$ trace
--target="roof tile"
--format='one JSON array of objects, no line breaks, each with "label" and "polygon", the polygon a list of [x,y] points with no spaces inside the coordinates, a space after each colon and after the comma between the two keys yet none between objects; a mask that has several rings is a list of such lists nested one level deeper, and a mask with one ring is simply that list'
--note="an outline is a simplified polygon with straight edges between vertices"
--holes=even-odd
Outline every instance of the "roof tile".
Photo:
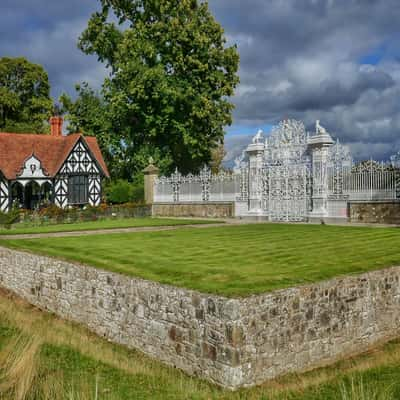
[{"label": "roof tile", "polygon": [[96,139],[95,137],[85,137],[78,133],[65,136],[56,136],[40,134],[0,133],[0,170],[7,180],[15,179],[23,166],[26,159],[33,155],[40,160],[44,169],[48,173],[50,177],[54,177],[73,148],[80,138],[84,140],[102,169],[105,176],[109,177],[109,173]]}]

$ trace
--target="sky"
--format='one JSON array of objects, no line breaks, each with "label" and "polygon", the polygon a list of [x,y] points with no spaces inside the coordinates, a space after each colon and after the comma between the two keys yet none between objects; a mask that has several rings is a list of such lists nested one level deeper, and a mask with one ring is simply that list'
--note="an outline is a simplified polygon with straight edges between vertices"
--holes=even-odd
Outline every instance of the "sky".
[{"label": "sky", "polygon": [[[267,134],[273,125],[285,118],[301,119],[311,132],[317,118],[332,136],[349,145],[355,159],[386,159],[400,149],[400,0],[209,0],[209,6],[215,17],[223,25],[229,44],[237,44],[241,60],[239,73],[241,81],[232,100],[235,105],[232,126],[227,128],[226,144],[228,160],[232,160],[246,145],[259,128]],[[85,81],[95,88],[100,87],[106,73],[105,69],[94,57],[83,54],[77,47],[77,38],[84,29],[91,14],[99,8],[99,0],[0,0],[0,56],[23,56],[34,62],[42,64],[48,72],[54,99],[64,92],[73,95],[75,84]]]}]

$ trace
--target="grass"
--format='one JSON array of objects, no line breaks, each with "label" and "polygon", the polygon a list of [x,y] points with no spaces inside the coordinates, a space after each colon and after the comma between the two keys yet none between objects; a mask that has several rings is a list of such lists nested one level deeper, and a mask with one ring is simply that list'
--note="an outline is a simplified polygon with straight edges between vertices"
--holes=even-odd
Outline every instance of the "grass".
[{"label": "grass", "polygon": [[95,235],[82,239],[78,237],[11,240],[0,240],[1,245],[49,255],[87,264],[104,269],[182,287],[234,297],[259,293],[327,279],[337,276],[354,274],[400,264],[400,230],[396,228],[375,228],[308,225],[253,224],[211,228],[170,231],[130,233],[106,235]]},{"label": "grass", "polygon": [[329,367],[298,375],[292,375],[268,382],[255,388],[233,392],[227,391],[163,365],[136,351],[112,344],[92,334],[81,326],[63,321],[50,314],[42,312],[5,292],[0,292],[0,400],[57,400],[61,399],[98,400],[134,399],[147,400],[332,400],[394,400],[400,398],[400,340],[381,346],[359,357],[348,359]]},{"label": "grass", "polygon": [[147,227],[170,226],[196,224],[206,224],[220,222],[215,220],[201,220],[179,219],[155,218],[144,217],[140,218],[110,219],[105,219],[94,221],[85,222],[67,223],[53,224],[45,225],[27,226],[23,224],[14,225],[11,229],[0,228],[0,235],[9,235],[47,233],[61,232],[84,231],[91,231],[104,229],[125,228]]}]

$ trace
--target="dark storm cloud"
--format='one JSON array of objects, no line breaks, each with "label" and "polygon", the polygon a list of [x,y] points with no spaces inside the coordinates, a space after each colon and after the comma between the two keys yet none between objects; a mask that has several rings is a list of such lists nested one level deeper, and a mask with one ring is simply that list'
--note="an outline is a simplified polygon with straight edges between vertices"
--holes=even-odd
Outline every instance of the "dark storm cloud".
[{"label": "dark storm cloud", "polygon": [[[225,29],[229,43],[237,43],[241,58],[240,72],[241,82],[234,99],[235,104],[234,123],[238,126],[263,126],[276,123],[285,117],[302,119],[311,130],[316,118],[335,136],[350,144],[357,157],[387,157],[395,150],[400,150],[400,112],[399,106],[400,84],[400,31],[398,23],[400,19],[400,0],[209,0],[210,7]],[[92,12],[99,8],[99,2],[95,0],[0,0],[0,56],[24,56],[45,66],[49,73],[53,96],[58,97],[64,90],[72,94],[75,83],[85,81],[96,87],[100,86],[106,72],[96,59],[82,54],[76,47],[77,38],[84,28]],[[238,149],[245,140],[244,135],[237,138],[227,136],[228,155],[234,156],[232,149]]]},{"label": "dark storm cloud", "polygon": [[[257,0],[243,2],[239,0],[214,0],[209,4],[223,23],[228,34],[230,43],[237,43],[241,57],[241,83],[234,101],[236,105],[235,122],[241,124],[274,124],[284,117],[302,119],[311,130],[316,118],[334,135],[350,145],[357,158],[377,157],[386,158],[396,150],[400,150],[400,55],[398,22],[400,18],[400,2],[396,0]],[[227,148],[234,148],[239,140],[227,137]]]},{"label": "dark storm cloud", "polygon": [[236,114],[240,118],[248,120],[252,114],[256,119],[269,118],[273,120],[283,113],[301,113],[310,110],[329,110],[333,107],[342,105],[347,106],[355,104],[362,94],[369,90],[382,91],[395,85],[393,78],[388,74],[382,71],[373,70],[356,73],[351,83],[347,84],[337,76],[328,78],[322,81],[317,85],[301,80],[286,85],[284,79],[281,89],[276,90],[275,88],[260,88],[256,86],[254,91],[245,93],[236,100],[241,102]]},{"label": "dark storm cloud", "polygon": [[52,87],[52,95],[56,98],[65,91],[73,95],[75,83],[85,80],[98,87],[102,82],[105,72],[103,66],[98,63],[95,58],[86,56],[77,49],[77,43],[78,37],[84,28],[91,13],[96,10],[97,2],[90,0],[70,0],[66,1],[56,0],[1,0],[0,7],[0,56],[23,56],[34,62],[41,64],[45,67],[48,73]]}]

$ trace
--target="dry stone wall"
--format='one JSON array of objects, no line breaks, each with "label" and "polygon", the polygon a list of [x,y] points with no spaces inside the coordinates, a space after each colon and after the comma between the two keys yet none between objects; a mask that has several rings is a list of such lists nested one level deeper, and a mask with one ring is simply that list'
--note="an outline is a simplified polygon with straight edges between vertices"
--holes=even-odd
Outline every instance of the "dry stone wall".
[{"label": "dry stone wall", "polygon": [[220,218],[230,218],[235,216],[234,206],[235,208],[234,202],[204,203],[199,203],[194,202],[190,203],[154,203],[152,206],[152,216],[173,217],[197,217]]},{"label": "dry stone wall", "polygon": [[383,201],[379,202],[378,201],[374,202],[350,202],[349,207],[350,221],[353,222],[371,223],[392,224],[396,224],[400,225],[400,201]]},{"label": "dry stone wall", "polygon": [[231,299],[163,285],[29,253],[0,248],[0,285],[14,292],[40,308],[51,311],[64,318],[82,323],[98,334],[118,343],[138,349],[155,358],[230,389],[254,385],[288,372],[301,371],[332,362],[351,353],[362,352],[368,345],[400,335],[400,268],[396,267],[355,276],[238,299]]},{"label": "dry stone wall", "polygon": [[296,372],[322,365],[326,365],[344,357],[362,352],[372,345],[396,337],[400,335],[400,267],[375,271],[356,276],[350,276],[299,287],[282,290],[259,296],[254,296],[241,300],[239,312],[240,318],[236,327],[242,327],[245,345],[241,353],[242,375],[242,384],[248,386],[261,383],[266,380],[290,372]]},{"label": "dry stone wall", "polygon": [[155,358],[184,370],[190,374],[199,375],[218,384],[234,388],[240,384],[236,371],[241,368],[231,361],[236,355],[234,346],[226,338],[226,328],[230,327],[239,305],[238,301],[163,285],[153,282],[128,277],[94,268],[0,247],[0,285],[22,297],[32,304],[70,320],[82,323],[98,334],[114,342],[138,349]]}]

